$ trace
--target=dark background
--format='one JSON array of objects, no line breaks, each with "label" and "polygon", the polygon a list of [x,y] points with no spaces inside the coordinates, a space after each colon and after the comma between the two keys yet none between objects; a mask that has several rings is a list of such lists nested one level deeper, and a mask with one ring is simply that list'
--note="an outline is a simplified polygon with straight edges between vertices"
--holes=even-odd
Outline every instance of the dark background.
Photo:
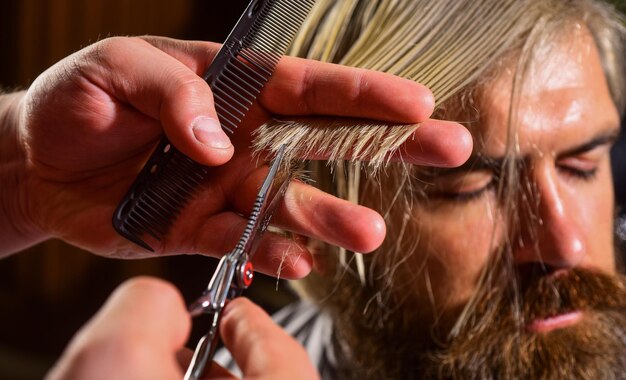
[{"label": "dark background", "polygon": [[[138,275],[151,275],[167,279],[177,285],[188,301],[198,295],[206,284],[217,260],[195,256],[188,256],[129,261],[103,259],[69,246],[59,241],[50,241],[0,261],[0,379],[39,379],[57,358],[75,331],[93,315],[115,287],[126,279]],[[4,0],[0,12],[0,87],[6,91],[27,87],[43,70],[69,54],[106,36],[155,34],[178,38],[223,41],[249,0],[212,1],[206,0],[129,0]],[[285,283],[277,284],[276,280],[258,276],[247,294],[271,311],[293,298]],[[625,175],[626,149],[615,150],[616,194],[623,204],[626,199],[626,180]],[[206,330],[206,321],[196,321],[190,343]]]},{"label": "dark background", "polygon": [[[189,302],[198,296],[207,284],[218,260],[197,256],[186,256],[124,261],[101,258],[57,241],[50,241],[0,261],[0,380],[40,379],[61,353],[72,336],[99,308],[116,286],[128,278],[140,275],[149,275],[164,278],[176,284]],[[4,0],[0,9],[0,88],[5,91],[27,87],[42,71],[67,55],[100,39],[116,35],[161,35],[175,38],[223,41],[247,5],[249,0],[212,1],[208,0],[132,0]],[[253,286],[245,293],[271,312],[294,298],[286,284],[257,274]],[[198,317],[188,346],[194,346],[199,336],[206,332],[208,321]]]}]

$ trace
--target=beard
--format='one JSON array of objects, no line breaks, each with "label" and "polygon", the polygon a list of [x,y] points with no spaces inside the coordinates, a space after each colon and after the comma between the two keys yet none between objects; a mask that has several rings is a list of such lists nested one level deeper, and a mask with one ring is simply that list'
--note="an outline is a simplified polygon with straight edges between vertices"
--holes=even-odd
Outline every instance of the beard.
[{"label": "beard", "polygon": [[[429,353],[422,358],[422,369],[427,377],[488,379],[493,378],[604,379],[617,378],[626,374],[626,290],[624,278],[576,269],[562,276],[534,276],[522,284],[522,294],[518,302],[511,302],[511,292],[505,292],[505,296],[488,296],[477,302],[476,313],[480,318],[461,329],[459,334],[445,347]],[[575,325],[546,332],[536,332],[529,329],[532,322],[576,311],[582,312],[583,316]]]},{"label": "beard", "polygon": [[[503,275],[484,287],[489,289],[476,298],[470,313],[464,317],[461,326],[444,342],[433,339],[431,325],[416,313],[417,305],[406,305],[382,323],[372,323],[363,308],[363,303],[356,302],[346,310],[345,299],[355,300],[355,288],[351,287],[350,298],[343,298],[342,307],[336,310],[337,324],[335,330],[334,343],[341,378],[378,379],[457,378],[461,379],[558,378],[605,379],[622,378],[626,372],[626,278],[621,275],[610,275],[578,269],[559,275],[550,276],[535,267],[519,268],[518,276],[524,281],[515,282]],[[581,312],[583,317],[571,326],[546,332],[535,332],[528,327],[535,321],[575,311]],[[364,290],[359,296],[367,296]]]}]

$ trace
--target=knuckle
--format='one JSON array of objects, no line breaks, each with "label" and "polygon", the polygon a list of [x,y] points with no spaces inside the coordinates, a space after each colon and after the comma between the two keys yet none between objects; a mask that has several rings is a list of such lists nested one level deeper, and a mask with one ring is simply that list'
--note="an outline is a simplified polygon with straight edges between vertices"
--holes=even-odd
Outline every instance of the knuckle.
[{"label": "knuckle", "polygon": [[108,67],[113,67],[119,63],[119,60],[124,60],[130,50],[131,53],[134,49],[147,44],[147,42],[138,37],[131,37],[115,36],[113,37],[108,37],[93,44],[85,49],[85,58],[98,64],[104,65]]},{"label": "knuckle", "polygon": [[179,97],[189,97],[193,98],[201,96],[205,96],[210,89],[204,80],[193,72],[183,65],[172,65],[172,67],[168,68],[165,74],[168,77],[172,79],[172,93],[176,94]]},{"label": "knuckle", "polygon": [[138,277],[127,281],[121,287],[121,291],[124,292],[126,297],[131,297],[135,299],[141,299],[148,303],[151,310],[155,313],[168,316],[168,320],[176,321],[176,323],[179,328],[178,333],[186,331],[190,322],[186,307],[182,296],[177,288],[172,284],[166,281],[156,278],[150,277]]},{"label": "knuckle", "polygon": [[314,66],[308,61],[304,66],[302,77],[299,97],[301,100],[299,103],[299,108],[301,113],[306,114],[311,113],[313,109],[317,99],[317,92],[315,84],[316,71]]},{"label": "knuckle", "polygon": [[243,298],[237,298],[228,305],[228,311],[223,315],[222,320],[223,327],[225,330],[226,334],[234,338],[234,341],[239,342],[243,341],[247,342],[251,339],[257,339],[259,320],[249,317],[254,314],[254,305],[249,301]]},{"label": "knuckle", "polygon": [[365,70],[359,69],[354,71],[353,81],[348,94],[348,100],[352,103],[358,106],[361,106],[363,97],[369,86],[368,78]]},{"label": "knuckle", "polygon": [[100,62],[106,61],[111,55],[117,51],[122,43],[122,37],[109,37],[95,43],[88,48],[87,52],[89,57],[93,58],[95,61]]},{"label": "knuckle", "polygon": [[132,294],[140,293],[145,297],[150,297],[154,294],[154,299],[159,300],[163,300],[162,302],[167,304],[172,302],[172,300],[179,300],[180,296],[178,290],[171,284],[161,279],[150,277],[137,277],[132,279],[131,279],[122,284],[120,288],[122,292]]}]

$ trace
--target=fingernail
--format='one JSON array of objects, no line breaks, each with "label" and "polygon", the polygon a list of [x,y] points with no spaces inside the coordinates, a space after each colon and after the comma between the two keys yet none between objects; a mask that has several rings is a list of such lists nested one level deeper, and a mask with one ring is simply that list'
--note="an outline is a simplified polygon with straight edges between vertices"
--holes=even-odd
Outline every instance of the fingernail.
[{"label": "fingernail", "polygon": [[192,124],[192,129],[195,137],[199,142],[212,148],[223,149],[231,148],[231,141],[222,129],[218,121],[215,119],[208,117],[201,116],[201,117],[196,118]]}]

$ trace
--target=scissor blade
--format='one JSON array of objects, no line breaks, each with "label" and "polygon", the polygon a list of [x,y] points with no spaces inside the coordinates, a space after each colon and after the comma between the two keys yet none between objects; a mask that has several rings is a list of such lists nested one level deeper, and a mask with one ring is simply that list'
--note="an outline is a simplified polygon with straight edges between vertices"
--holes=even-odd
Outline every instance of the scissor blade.
[{"label": "scissor blade", "polygon": [[267,175],[261,187],[257,196],[250,216],[245,229],[236,248],[248,254],[251,254],[250,248],[253,246],[253,242],[267,229],[266,219],[268,223],[275,208],[270,210],[268,207],[268,198],[273,195],[272,202],[278,197],[282,197],[284,193],[285,182],[289,183],[286,178],[279,189],[281,193],[277,192],[272,193],[273,186],[277,176],[280,167],[282,163],[285,151],[285,145],[281,145],[278,150]]},{"label": "scissor blade", "polygon": [[283,143],[279,148],[273,160],[268,173],[259,191],[257,198],[262,197],[264,202],[270,194],[272,188],[280,167],[282,163],[284,156],[286,147]]},{"label": "scissor blade", "polygon": [[259,218],[256,228],[247,242],[245,249],[251,259],[259,245],[262,236],[266,230],[276,209],[284,197],[284,195],[288,187],[291,177],[289,176],[282,180],[282,182],[274,194],[272,200],[267,203],[265,210]]},{"label": "scissor blade", "polygon": [[214,356],[217,347],[218,333],[218,328],[220,316],[220,312],[211,313],[211,325],[209,331],[199,341],[194,352],[192,359],[184,376],[184,380],[197,380],[201,379],[208,366],[206,365],[211,362]]}]

